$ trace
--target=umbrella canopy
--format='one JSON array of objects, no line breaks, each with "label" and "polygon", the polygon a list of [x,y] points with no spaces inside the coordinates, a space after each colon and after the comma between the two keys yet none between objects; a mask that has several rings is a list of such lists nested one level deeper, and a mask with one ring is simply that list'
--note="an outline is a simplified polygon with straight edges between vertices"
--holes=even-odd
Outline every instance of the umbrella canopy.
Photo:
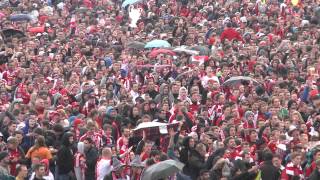
[{"label": "umbrella canopy", "polygon": [[131,41],[133,42],[129,42],[127,45],[128,48],[139,50],[144,49],[145,45],[145,43],[137,41]]},{"label": "umbrella canopy", "polygon": [[179,124],[178,123],[166,124],[168,123],[150,122],[142,122],[144,123],[140,123],[134,130],[134,135],[137,136],[142,136],[144,130],[146,134],[149,141],[150,140],[155,140],[159,138],[161,134],[167,134],[168,132],[168,128],[170,128],[177,129],[177,128]]},{"label": "umbrella canopy", "polygon": [[14,21],[28,21],[32,20],[32,16],[28,14],[13,14],[15,15],[11,15],[9,18],[9,20]]},{"label": "umbrella canopy", "polygon": [[165,126],[168,124],[166,123],[152,122],[142,122],[144,123],[140,123],[134,130],[134,131],[142,129],[150,128],[154,127]]},{"label": "umbrella canopy", "polygon": [[26,36],[22,31],[14,29],[5,29],[7,30],[2,30],[2,34],[4,37],[5,38],[14,37],[21,38]]},{"label": "umbrella canopy", "polygon": [[176,53],[171,50],[167,49],[155,49],[154,51],[153,49],[149,55],[150,58],[153,58],[160,54],[168,54],[172,56],[176,55],[174,54]]},{"label": "umbrella canopy", "polygon": [[199,55],[204,56],[209,56],[210,55],[210,51],[208,47],[204,46],[202,46],[198,45],[200,46],[195,46],[190,49],[194,50],[199,51]]},{"label": "umbrella canopy", "polygon": [[157,180],[163,178],[168,178],[166,177],[171,176],[178,172],[182,171],[184,164],[180,162],[173,160],[166,160],[152,165],[146,169],[142,175],[142,180],[152,180],[150,179]]},{"label": "umbrella canopy", "polygon": [[125,0],[122,5],[122,8],[125,8],[126,6],[134,4],[143,0]]},{"label": "umbrella canopy", "polygon": [[148,42],[145,46],[145,48],[166,48],[171,47],[170,43],[164,40],[155,40]]},{"label": "umbrella canopy", "polygon": [[185,53],[191,55],[199,55],[199,52],[194,50],[188,49],[188,47],[186,46],[179,46],[181,47],[177,47],[172,51],[179,53]]},{"label": "umbrella canopy", "polygon": [[248,81],[253,82],[254,85],[259,85],[260,83],[254,79],[250,77],[246,76],[235,76],[233,77],[232,77],[223,83],[224,86],[235,86],[240,84],[245,81]]}]

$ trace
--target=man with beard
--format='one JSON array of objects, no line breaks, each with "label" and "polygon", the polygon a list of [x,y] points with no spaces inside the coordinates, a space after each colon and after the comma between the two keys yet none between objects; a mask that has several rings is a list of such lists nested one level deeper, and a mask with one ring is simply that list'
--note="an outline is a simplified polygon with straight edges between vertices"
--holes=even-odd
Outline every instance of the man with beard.
[{"label": "man with beard", "polygon": [[9,158],[9,154],[6,152],[1,152],[0,155],[0,179],[3,180],[10,179],[14,179],[14,177],[10,176],[9,173],[9,163],[10,159]]},{"label": "man with beard", "polygon": [[12,175],[16,175],[16,167],[18,163],[23,163],[24,158],[25,160],[25,155],[22,149],[18,147],[19,143],[17,138],[13,137],[9,137],[7,141],[8,153],[9,153],[10,161],[9,160],[10,166],[10,174]]}]

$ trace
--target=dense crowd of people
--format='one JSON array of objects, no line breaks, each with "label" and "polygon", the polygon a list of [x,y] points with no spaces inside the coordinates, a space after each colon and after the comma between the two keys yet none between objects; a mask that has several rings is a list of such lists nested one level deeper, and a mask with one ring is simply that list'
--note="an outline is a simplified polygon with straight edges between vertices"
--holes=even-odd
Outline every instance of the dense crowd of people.
[{"label": "dense crowd of people", "polygon": [[[0,0],[0,20],[1,32],[0,49],[0,179],[33,180],[149,180],[153,179],[218,180],[320,180],[320,27],[320,0],[130,0]],[[159,167],[165,163],[172,164],[163,166],[166,170]],[[185,166],[179,168],[179,163]]]}]

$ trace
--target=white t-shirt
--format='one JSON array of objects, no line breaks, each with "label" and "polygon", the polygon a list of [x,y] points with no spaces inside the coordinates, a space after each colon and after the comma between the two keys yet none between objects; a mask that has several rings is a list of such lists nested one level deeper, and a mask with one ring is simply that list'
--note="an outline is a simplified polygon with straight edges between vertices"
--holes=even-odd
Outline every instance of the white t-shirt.
[{"label": "white t-shirt", "polygon": [[96,168],[96,172],[97,180],[103,180],[104,177],[112,171],[112,169],[111,160],[107,159],[100,159],[97,163]]}]

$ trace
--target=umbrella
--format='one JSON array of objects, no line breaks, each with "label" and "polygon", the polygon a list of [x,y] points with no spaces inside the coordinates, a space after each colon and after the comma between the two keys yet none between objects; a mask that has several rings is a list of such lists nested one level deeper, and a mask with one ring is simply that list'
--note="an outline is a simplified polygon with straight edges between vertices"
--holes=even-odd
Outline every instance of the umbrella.
[{"label": "umbrella", "polygon": [[21,38],[26,36],[22,31],[14,29],[5,29],[7,30],[2,30],[2,35],[5,37],[3,38],[14,37]]},{"label": "umbrella", "polygon": [[126,6],[134,4],[141,1],[142,0],[125,0],[122,5],[122,8],[125,8]]},{"label": "umbrella", "polygon": [[249,81],[253,82],[254,85],[259,85],[260,83],[254,79],[250,77],[246,76],[236,76],[232,77],[223,83],[224,86],[235,86],[239,84],[240,84],[245,81]]},{"label": "umbrella", "polygon": [[32,20],[32,16],[28,14],[15,14],[13,15],[12,15],[8,18],[12,21],[28,21]]},{"label": "umbrella", "polygon": [[149,140],[155,140],[160,137],[161,134],[166,134],[168,133],[168,129],[166,128],[172,128],[177,129],[177,128],[179,124],[178,123],[166,124],[168,123],[150,122],[142,122],[144,123],[140,123],[134,130],[134,135],[138,136],[142,136],[143,132],[144,131],[145,131],[147,136]]},{"label": "umbrella", "polygon": [[166,123],[152,122],[142,122],[144,123],[140,123],[134,130],[135,131],[142,129],[150,128],[154,127],[165,126],[168,124]]},{"label": "umbrella", "polygon": [[194,50],[188,49],[188,47],[186,46],[179,46],[181,47],[177,47],[172,51],[179,53],[185,53],[191,55],[199,55],[199,52]]},{"label": "umbrella", "polygon": [[171,176],[178,172],[182,171],[184,164],[178,161],[172,160],[166,160],[152,165],[145,170],[142,175],[142,180],[151,180],[151,179],[155,180],[167,178],[169,176]]},{"label": "umbrella", "polygon": [[155,57],[159,54],[168,54],[172,56],[176,55],[174,54],[176,53],[171,50],[167,49],[155,49],[157,50],[152,50],[150,54],[149,55],[150,58],[154,58]]},{"label": "umbrella", "polygon": [[194,50],[199,51],[199,55],[205,56],[209,56],[210,55],[210,51],[208,47],[204,46],[202,46],[198,45],[200,46],[195,46],[190,49]]},{"label": "umbrella", "polygon": [[148,42],[145,46],[145,48],[160,48],[167,47],[171,47],[170,43],[164,40],[155,40]]},{"label": "umbrella", "polygon": [[144,49],[145,45],[145,43],[137,41],[131,41],[133,42],[129,42],[127,45],[128,48],[139,50]]}]

